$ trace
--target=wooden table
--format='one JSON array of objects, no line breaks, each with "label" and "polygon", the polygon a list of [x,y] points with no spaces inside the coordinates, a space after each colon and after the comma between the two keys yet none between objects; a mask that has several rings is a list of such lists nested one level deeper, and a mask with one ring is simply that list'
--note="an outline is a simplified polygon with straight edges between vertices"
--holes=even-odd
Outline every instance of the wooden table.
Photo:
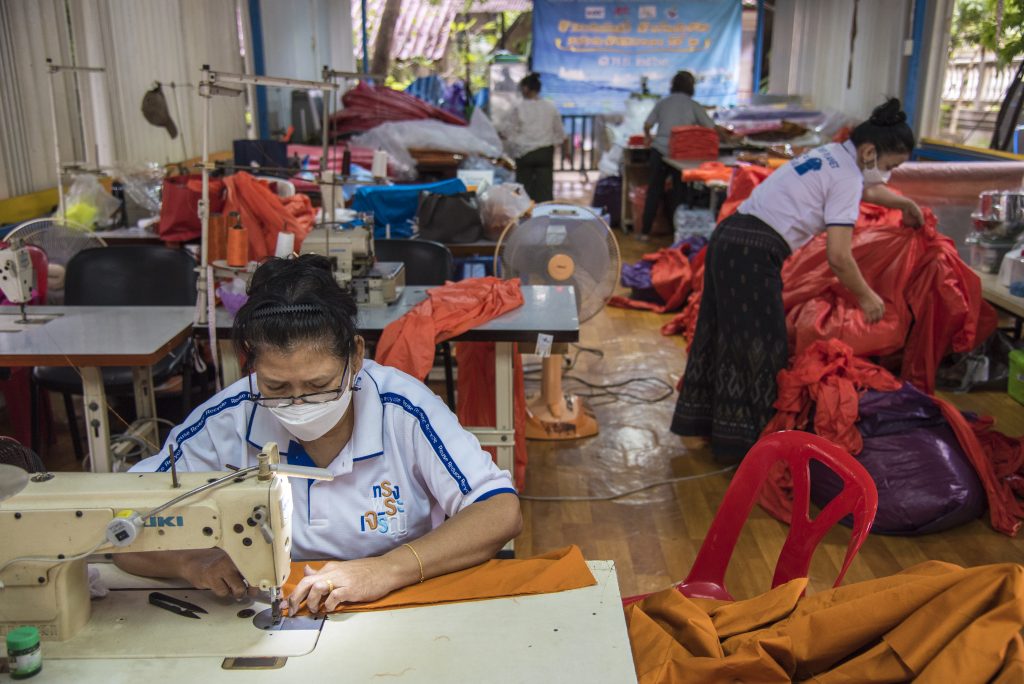
[{"label": "wooden table", "polygon": [[[265,632],[253,627],[251,619],[235,617],[242,605],[214,600],[207,592],[186,592],[210,611],[194,621],[150,606],[146,598],[153,589],[179,595],[166,581],[132,577],[124,588],[109,580],[110,595],[92,603],[92,618],[77,636],[64,642],[43,641],[44,666],[33,682],[75,682],[79,684],[105,684],[109,682],[313,682],[317,681],[439,683],[472,681],[502,683],[586,682],[596,684],[626,684],[637,681],[613,561],[589,561],[597,585],[563,592],[371,612],[332,614],[317,629]],[[230,656],[280,658],[279,668],[228,669]],[[257,602],[250,605],[260,613],[267,605]],[[101,577],[108,578],[112,573],[101,564]]]},{"label": "wooden table", "polygon": [[132,366],[137,420],[128,428],[128,434],[139,437],[149,436],[150,442],[159,446],[154,394],[151,367],[179,345],[191,334],[194,311],[193,307],[102,307],[80,306],[31,306],[26,309],[30,319],[49,319],[45,322],[23,325],[15,322],[20,314],[11,306],[11,313],[0,314],[0,367],[62,366],[79,368],[82,378],[86,428],[92,471],[107,472],[111,469],[110,437],[107,406],[101,371],[102,367]]},{"label": "wooden table", "polygon": [[[496,346],[495,367],[496,425],[468,427],[483,445],[497,448],[497,466],[514,474],[514,447],[513,376],[514,344],[521,343],[531,352],[540,334],[550,334],[556,344],[579,341],[579,323],[573,287],[559,286],[525,286],[521,287],[524,299],[523,306],[457,336],[453,341],[494,342]],[[367,341],[377,341],[385,328],[426,298],[429,287],[408,285],[395,303],[386,307],[363,307],[358,310],[357,329]],[[233,316],[219,307],[216,324],[218,338],[230,340]],[[242,376],[236,364],[228,368],[234,357],[232,353],[221,354],[225,385]]]},{"label": "wooden table", "polygon": [[983,298],[994,306],[1015,318],[1015,336],[1020,340],[1022,325],[1024,321],[1024,297],[1020,297],[1010,294],[1009,288],[999,283],[999,274],[984,273],[975,269],[971,269],[977,274],[981,281]]}]

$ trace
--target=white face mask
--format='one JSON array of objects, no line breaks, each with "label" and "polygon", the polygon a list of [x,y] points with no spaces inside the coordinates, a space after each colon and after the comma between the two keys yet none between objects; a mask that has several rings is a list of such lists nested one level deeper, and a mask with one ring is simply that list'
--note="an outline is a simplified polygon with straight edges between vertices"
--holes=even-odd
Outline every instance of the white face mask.
[{"label": "white face mask", "polygon": [[293,435],[301,441],[308,442],[320,438],[338,424],[351,404],[352,396],[352,388],[344,391],[338,399],[328,402],[311,404],[303,403],[298,403],[285,407],[268,408],[280,423]]},{"label": "white face mask", "polygon": [[891,171],[882,171],[877,165],[877,160],[872,167],[865,167],[862,171],[865,185],[887,184],[891,176]]}]

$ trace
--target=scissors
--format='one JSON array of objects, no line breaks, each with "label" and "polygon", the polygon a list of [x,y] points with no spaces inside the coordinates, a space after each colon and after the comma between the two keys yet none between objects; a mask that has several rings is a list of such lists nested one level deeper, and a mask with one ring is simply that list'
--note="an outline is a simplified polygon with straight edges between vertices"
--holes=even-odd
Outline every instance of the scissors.
[{"label": "scissors", "polygon": [[149,594],[149,603],[160,608],[184,617],[200,619],[199,613],[208,614],[208,611],[197,605],[160,592],[153,592]]}]

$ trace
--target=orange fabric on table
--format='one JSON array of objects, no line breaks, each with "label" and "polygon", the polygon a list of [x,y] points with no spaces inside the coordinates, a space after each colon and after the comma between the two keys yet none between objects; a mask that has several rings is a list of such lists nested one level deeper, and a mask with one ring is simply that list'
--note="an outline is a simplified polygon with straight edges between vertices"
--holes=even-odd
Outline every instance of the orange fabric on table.
[{"label": "orange fabric on table", "polygon": [[425,299],[385,328],[378,343],[375,360],[379,363],[397,368],[418,379],[424,379],[432,368],[437,344],[457,336],[477,326],[524,305],[518,277],[504,281],[494,277],[485,277],[464,280],[428,290]]},{"label": "orange fabric on table", "polygon": [[670,682],[787,682],[791,681],[840,682],[887,681],[958,682],[1019,681],[1024,669],[1024,643],[1019,632],[1024,624],[1024,567],[1013,563],[966,568],[931,560],[891,576],[843,586],[801,598],[807,579],[794,580],[754,598],[730,603],[689,599],[675,589],[666,589],[626,608],[627,623],[639,684]]},{"label": "orange fabric on table", "polygon": [[702,163],[695,169],[688,169],[684,170],[682,176],[684,182],[701,182],[708,183],[714,181],[718,181],[727,183],[731,180],[733,169],[720,162],[711,161]]},{"label": "orange fabric on table", "polygon": [[[477,566],[431,579],[404,588],[376,601],[358,604],[340,604],[334,612],[360,612],[489,599],[513,596],[550,593],[593,586],[596,582],[578,547],[574,545],[527,559],[491,560]],[[284,595],[288,596],[304,576],[304,566],[320,569],[326,561],[305,563],[293,561],[289,578],[284,587]],[[298,614],[309,614],[303,603]]]},{"label": "orange fabric on table", "polygon": [[283,199],[270,189],[268,184],[245,172],[240,172],[226,178],[224,182],[228,189],[228,199],[223,213],[238,212],[243,226],[247,229],[249,240],[249,260],[260,261],[275,254],[278,233],[284,230],[295,235],[294,249],[298,252],[305,237],[313,228],[315,213],[308,195],[298,194]]}]

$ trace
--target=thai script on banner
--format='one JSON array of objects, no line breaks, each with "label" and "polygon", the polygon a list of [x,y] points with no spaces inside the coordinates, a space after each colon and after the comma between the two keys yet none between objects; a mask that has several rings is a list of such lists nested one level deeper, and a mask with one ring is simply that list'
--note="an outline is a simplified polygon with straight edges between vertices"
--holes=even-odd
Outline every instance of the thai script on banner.
[{"label": "thai script on banner", "polygon": [[667,94],[672,76],[679,70],[686,69],[694,73],[698,80],[696,96],[701,103],[722,105],[735,103],[739,78],[742,5],[741,0],[688,0],[684,2],[651,2],[644,0],[621,0],[614,2],[597,2],[590,0],[534,0],[532,69],[542,74],[545,95],[551,97],[564,113],[601,113],[619,109],[629,93],[639,91],[642,78],[646,76],[651,93]]}]

